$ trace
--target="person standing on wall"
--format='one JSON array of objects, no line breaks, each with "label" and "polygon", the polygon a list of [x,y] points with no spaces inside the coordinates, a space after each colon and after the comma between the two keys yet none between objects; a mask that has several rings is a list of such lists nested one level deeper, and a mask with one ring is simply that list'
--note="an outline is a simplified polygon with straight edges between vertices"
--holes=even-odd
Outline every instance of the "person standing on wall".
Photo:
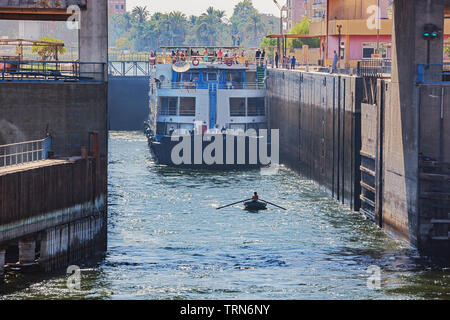
[{"label": "person standing on wall", "polygon": [[255,55],[256,65],[260,66],[259,65],[260,58],[261,56],[261,52],[259,48],[258,48]]},{"label": "person standing on wall", "polygon": [[333,60],[332,69],[333,71],[331,72],[335,72],[335,71],[337,68],[337,64],[339,59],[338,55],[336,51],[334,51],[334,55]]}]

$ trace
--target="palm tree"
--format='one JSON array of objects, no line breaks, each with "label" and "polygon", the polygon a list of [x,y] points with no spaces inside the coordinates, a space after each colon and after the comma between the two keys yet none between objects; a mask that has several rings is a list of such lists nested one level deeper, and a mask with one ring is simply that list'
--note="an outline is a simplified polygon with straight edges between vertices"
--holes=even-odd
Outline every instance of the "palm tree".
[{"label": "palm tree", "polygon": [[185,40],[186,31],[187,25],[188,20],[185,14],[177,11],[173,12],[171,12],[168,17],[168,21],[170,28],[172,36],[171,43],[172,46],[175,45],[175,42],[180,42],[176,44],[183,44]]},{"label": "palm tree", "polygon": [[223,25],[223,21],[222,20],[225,16],[225,11],[220,10],[216,10],[212,7],[209,7],[206,11],[206,13],[204,13],[197,19],[196,24],[197,24],[196,31],[197,36],[199,39],[201,41],[206,39],[206,41],[210,46],[214,45],[217,40],[217,36]]},{"label": "palm tree", "polygon": [[145,22],[150,14],[146,6],[136,6],[132,11],[132,13],[133,17],[138,18],[138,22],[141,23]]},{"label": "palm tree", "polygon": [[263,31],[263,27],[260,14],[256,12],[253,12],[248,18],[248,22],[245,28],[248,32],[253,32],[254,38],[254,45],[258,47],[259,42],[258,41],[258,33]]}]

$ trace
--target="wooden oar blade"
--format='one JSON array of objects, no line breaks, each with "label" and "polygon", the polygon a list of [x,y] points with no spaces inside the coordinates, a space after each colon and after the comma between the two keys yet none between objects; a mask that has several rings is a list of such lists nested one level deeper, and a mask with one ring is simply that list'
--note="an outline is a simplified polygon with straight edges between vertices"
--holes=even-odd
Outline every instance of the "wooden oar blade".
[{"label": "wooden oar blade", "polygon": [[260,200],[265,202],[269,204],[284,210],[287,211],[287,209],[275,204],[265,200],[261,199]]}]

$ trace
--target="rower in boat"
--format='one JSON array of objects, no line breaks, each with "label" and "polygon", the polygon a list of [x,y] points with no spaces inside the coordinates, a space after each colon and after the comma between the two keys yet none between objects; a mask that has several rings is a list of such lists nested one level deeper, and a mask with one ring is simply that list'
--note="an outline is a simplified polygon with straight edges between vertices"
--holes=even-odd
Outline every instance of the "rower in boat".
[{"label": "rower in boat", "polygon": [[258,192],[254,192],[254,194],[252,198],[253,201],[255,202],[259,200],[259,197],[257,193]]}]

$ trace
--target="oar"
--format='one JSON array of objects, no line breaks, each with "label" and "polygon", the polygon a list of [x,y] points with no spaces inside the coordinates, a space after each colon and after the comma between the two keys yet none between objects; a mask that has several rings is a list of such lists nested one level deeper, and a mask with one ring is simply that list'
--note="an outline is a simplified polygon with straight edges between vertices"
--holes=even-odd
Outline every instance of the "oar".
[{"label": "oar", "polygon": [[247,199],[245,200],[239,201],[228,205],[217,208],[216,210],[218,210],[228,207],[244,202],[251,200],[253,199]]},{"label": "oar", "polygon": [[287,211],[287,209],[277,205],[268,201],[261,199],[260,200],[272,205],[279,208]]}]

